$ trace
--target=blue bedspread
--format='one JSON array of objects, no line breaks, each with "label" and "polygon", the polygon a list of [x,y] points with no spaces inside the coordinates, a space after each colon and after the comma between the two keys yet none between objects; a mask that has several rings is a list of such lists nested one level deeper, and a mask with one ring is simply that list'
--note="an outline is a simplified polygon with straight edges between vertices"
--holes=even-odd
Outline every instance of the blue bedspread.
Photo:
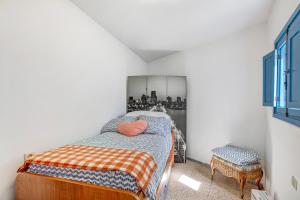
[{"label": "blue bedspread", "polygon": [[[120,148],[143,151],[150,153],[154,158],[158,166],[154,173],[150,183],[144,194],[151,199],[155,199],[156,190],[162,177],[172,144],[172,138],[171,133],[164,137],[157,134],[143,134],[133,137],[128,137],[115,132],[107,132],[96,136],[76,142],[75,144],[93,146],[113,148]],[[31,164],[27,171],[32,173],[39,174],[84,182],[120,189],[128,190],[134,192],[138,192],[139,190],[134,178],[130,175],[119,171],[91,171],[74,169],[70,169],[58,167],[53,167]]]}]

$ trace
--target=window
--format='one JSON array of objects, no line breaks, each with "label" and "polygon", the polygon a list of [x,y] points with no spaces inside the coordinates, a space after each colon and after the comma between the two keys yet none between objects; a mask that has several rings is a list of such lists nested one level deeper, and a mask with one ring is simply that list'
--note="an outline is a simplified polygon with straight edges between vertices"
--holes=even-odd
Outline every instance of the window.
[{"label": "window", "polygon": [[285,113],[286,111],[286,91],[287,81],[286,77],[287,63],[286,55],[287,51],[286,39],[285,34],[279,41],[277,44],[276,55],[277,61],[274,63],[276,63],[275,68],[275,84],[276,82],[274,90],[275,92],[275,103],[274,103],[276,110],[276,112],[281,113]]},{"label": "window", "polygon": [[285,28],[285,31],[281,35],[275,42],[275,55],[276,59],[275,64],[274,83],[274,117],[281,119],[294,124],[300,127],[300,56],[299,58],[300,52],[300,7],[299,7]]},{"label": "window", "polygon": [[300,56],[299,58],[300,52],[300,15],[298,15],[293,21],[290,25],[288,29],[288,59],[287,82],[287,105],[288,109],[287,111],[289,116],[292,117],[296,117],[300,118]]}]

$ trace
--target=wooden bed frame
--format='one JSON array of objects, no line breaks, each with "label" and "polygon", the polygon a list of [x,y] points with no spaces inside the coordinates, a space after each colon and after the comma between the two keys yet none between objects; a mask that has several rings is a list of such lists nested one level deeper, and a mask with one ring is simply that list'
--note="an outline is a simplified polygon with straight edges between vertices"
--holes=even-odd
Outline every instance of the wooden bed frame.
[{"label": "wooden bed frame", "polygon": [[[115,189],[103,186],[99,186],[82,182],[40,175],[33,174],[25,172],[17,174],[16,183],[16,200],[142,200],[146,199],[144,193],[141,191],[137,193],[119,189]],[[164,173],[162,177],[159,185],[156,192],[156,199],[159,200],[162,193],[167,186],[171,171],[174,161],[174,144],[173,144],[165,169]]]}]

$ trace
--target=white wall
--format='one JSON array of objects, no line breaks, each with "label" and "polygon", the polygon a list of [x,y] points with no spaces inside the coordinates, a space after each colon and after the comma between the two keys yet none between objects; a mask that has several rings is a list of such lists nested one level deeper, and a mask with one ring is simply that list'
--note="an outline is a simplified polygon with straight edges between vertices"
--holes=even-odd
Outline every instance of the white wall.
[{"label": "white wall", "polygon": [[1,160],[0,165],[1,176],[0,187],[0,200],[14,199],[14,183],[17,168],[22,162],[24,153],[39,151],[73,142],[98,133],[102,125],[109,119],[126,111],[126,78],[127,74],[131,75],[144,74],[146,67],[144,62],[74,5],[66,0],[29,0],[25,1],[11,0],[1,0],[0,5],[0,122],[0,132],[1,136],[0,143]]},{"label": "white wall", "polygon": [[215,147],[231,143],[246,147],[254,148],[264,155],[264,137],[266,130],[266,119],[264,110],[262,106],[262,57],[267,49],[267,38],[266,25],[262,24],[244,31],[233,34],[218,40],[201,46],[202,47],[192,49],[157,60],[149,64],[149,75],[155,75],[159,74],[168,75],[186,75],[188,83],[188,99],[187,140],[188,156],[202,162],[208,163],[211,157],[211,149]]},{"label": "white wall", "polygon": [[[297,193],[291,186],[291,176],[296,176],[300,185],[300,161],[299,157],[300,149],[300,128],[272,117],[272,108],[266,108],[269,127],[266,137],[266,157],[267,179],[267,188],[275,196],[275,200],[299,200],[300,196],[299,185]],[[300,2],[299,0],[276,0],[271,12],[268,25],[269,35],[269,50],[271,51],[274,47],[273,42]]]}]

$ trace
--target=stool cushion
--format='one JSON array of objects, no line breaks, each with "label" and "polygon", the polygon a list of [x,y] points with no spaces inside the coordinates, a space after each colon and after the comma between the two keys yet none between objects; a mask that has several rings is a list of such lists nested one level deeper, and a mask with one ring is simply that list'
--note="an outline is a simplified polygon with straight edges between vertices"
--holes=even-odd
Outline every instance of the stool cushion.
[{"label": "stool cushion", "polygon": [[223,147],[219,147],[212,150],[213,154],[214,155],[223,159],[228,162],[230,162],[240,166],[250,165],[259,163],[260,159],[260,157],[258,153],[256,151],[248,149],[241,148],[233,145],[227,145]]}]

